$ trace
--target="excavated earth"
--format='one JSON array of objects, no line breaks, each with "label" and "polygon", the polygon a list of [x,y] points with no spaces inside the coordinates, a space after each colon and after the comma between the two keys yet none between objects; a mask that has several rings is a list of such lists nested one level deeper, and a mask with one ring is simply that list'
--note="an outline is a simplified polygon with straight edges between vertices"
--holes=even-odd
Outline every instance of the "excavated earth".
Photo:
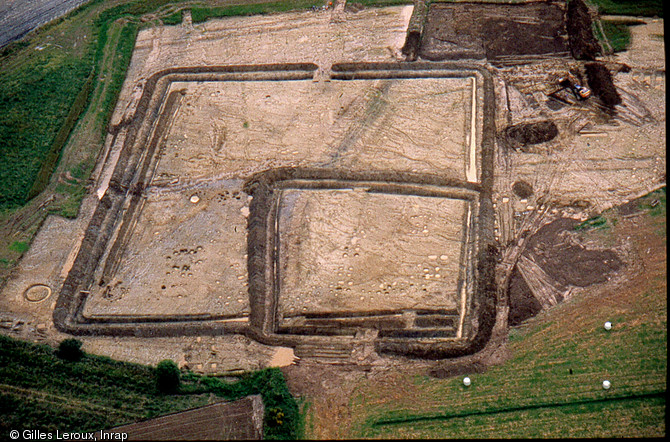
[{"label": "excavated earth", "polygon": [[[443,377],[460,373],[465,365],[479,369],[504,358],[505,329],[590,287],[622,280],[639,271],[631,243],[596,242],[574,232],[574,226],[608,209],[625,204],[665,184],[665,80],[663,42],[652,36],[664,34],[662,19],[635,27],[630,51],[596,60],[606,67],[623,101],[609,108],[598,96],[582,102],[557,88],[558,79],[570,73],[586,80],[585,64],[570,58],[561,2],[485,6],[484,13],[476,14],[471,3],[437,4],[429,11],[419,62],[448,58],[468,74],[414,78],[409,73],[364,78],[332,70],[334,64],[348,62],[400,63],[413,7],[315,11],[213,20],[193,26],[187,16],[181,25],[141,30],[101,159],[77,221],[48,217],[0,295],[1,331],[21,338],[55,343],[69,335],[55,328],[53,316],[66,280],[72,282],[89,244],[91,222],[119,188],[126,138],[134,130],[155,144],[155,161],[147,163],[146,179],[128,195],[142,201],[134,215],[118,199],[118,213],[131,222],[99,251],[105,264],[84,275],[96,282],[80,295],[86,299],[78,319],[112,322],[208,319],[231,321],[231,329],[252,320],[247,222],[254,213],[249,177],[274,167],[330,169],[344,173],[412,174],[442,178],[445,188],[485,189],[486,170],[482,165],[486,104],[495,108],[491,173],[492,230],[497,248],[495,327],[479,353],[449,362],[436,363],[381,354],[374,344],[381,326],[362,326],[351,355],[309,355],[286,372],[301,376],[315,367],[309,361],[359,364],[359,368],[415,367]],[[274,205],[268,216],[278,215],[275,231],[264,226],[268,244],[277,246],[279,258],[273,281],[279,285],[278,317],[286,326],[305,327],[305,323],[289,323],[297,313],[319,315],[337,312],[445,308],[466,314],[456,274],[469,264],[462,256],[472,250],[493,256],[493,250],[469,248],[468,200],[450,194],[439,199],[415,190],[371,192],[371,187],[349,182],[317,189],[310,179],[272,190]],[[168,357],[198,372],[218,373],[294,363],[292,351],[237,333],[203,333],[135,336],[132,331],[124,336],[82,336],[85,350],[121,359],[153,364]],[[220,78],[206,77],[215,67],[271,64],[309,63],[299,78],[275,78],[276,71],[250,77],[229,71]],[[178,65],[191,72],[174,80],[149,107],[142,97],[155,74]],[[334,408],[348,396],[337,379],[322,375],[326,393],[335,391]],[[481,85],[481,70],[491,77],[493,94],[485,100]],[[417,317],[400,312],[392,321],[416,324]],[[299,381],[295,391],[323,388]],[[531,39],[530,30],[542,30],[543,39]],[[373,187],[388,181],[372,177]],[[491,38],[514,34],[515,40]],[[522,11],[507,15],[508,7]]]},{"label": "excavated earth", "polygon": [[420,52],[421,57],[432,60],[437,60],[471,58],[486,59],[490,61],[511,56],[531,56],[546,55],[563,56],[569,51],[567,33],[564,23],[565,5],[561,2],[534,2],[518,4],[473,3],[466,2],[444,3],[435,2],[430,5]]}]

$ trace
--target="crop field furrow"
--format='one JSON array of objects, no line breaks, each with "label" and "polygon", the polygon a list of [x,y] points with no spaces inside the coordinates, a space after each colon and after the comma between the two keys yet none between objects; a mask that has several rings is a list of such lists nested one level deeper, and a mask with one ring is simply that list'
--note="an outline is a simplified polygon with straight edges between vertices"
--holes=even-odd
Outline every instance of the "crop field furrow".
[{"label": "crop field furrow", "polygon": [[87,410],[88,412],[104,416],[110,415],[115,415],[127,420],[136,419],[141,419],[144,413],[132,412],[128,410],[120,410],[115,407],[107,407],[87,401],[82,401],[70,396],[62,396],[46,392],[40,389],[22,388],[4,384],[0,384],[0,394],[9,395],[22,398],[22,400],[38,402],[43,404],[76,410]]}]

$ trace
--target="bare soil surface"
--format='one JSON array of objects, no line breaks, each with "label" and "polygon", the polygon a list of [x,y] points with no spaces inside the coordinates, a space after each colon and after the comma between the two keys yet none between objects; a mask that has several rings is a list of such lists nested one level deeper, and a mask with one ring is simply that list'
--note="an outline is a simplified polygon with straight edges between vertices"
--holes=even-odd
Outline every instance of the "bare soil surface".
[{"label": "bare soil surface", "polygon": [[432,3],[429,7],[428,17],[421,46],[420,57],[432,60],[440,60],[458,58],[485,58],[492,60],[498,57],[546,54],[563,54],[568,51],[567,36],[564,23],[564,10],[560,3],[537,2],[525,4],[459,3]]},{"label": "bare soil surface", "polygon": [[506,135],[513,147],[525,152],[529,152],[531,145],[549,142],[558,135],[558,129],[556,125],[553,121],[539,121],[534,123],[523,123],[508,127]]},{"label": "bare soil surface", "polygon": [[117,124],[133,99],[133,90],[138,87],[141,93],[142,81],[157,71],[174,66],[206,66],[269,63],[287,63],[306,62],[315,63],[327,71],[334,62],[351,61],[393,61],[402,59],[400,52],[403,44],[411,6],[405,7],[373,8],[343,14],[344,20],[331,22],[334,12],[322,10],[249,17],[233,17],[225,19],[210,20],[202,24],[156,27],[143,30],[138,35],[133,57],[112,124]]},{"label": "bare soil surface", "polygon": [[[185,90],[185,96],[175,113],[156,172],[154,184],[165,184],[179,178],[178,185],[172,184],[166,188],[206,185],[218,179],[238,179],[268,168],[277,167],[323,167],[352,170],[392,170],[431,173],[450,173],[455,178],[466,179],[467,152],[462,148],[469,139],[472,89],[469,79],[427,79],[357,80],[315,82],[311,80],[275,81],[176,83],[171,90]],[[453,126],[444,126],[443,121],[453,122]]]},{"label": "bare soil surface", "polygon": [[311,410],[307,416],[305,436],[309,439],[347,439],[351,417],[348,404],[351,395],[357,382],[365,379],[369,375],[359,370],[345,370],[327,366],[300,364],[282,368],[290,391],[299,397],[306,398],[309,402],[308,409]]},{"label": "bare soil surface", "polygon": [[[161,140],[161,156],[138,219],[122,252],[119,267],[111,265],[102,285],[92,285],[83,317],[159,317],[164,314],[229,316],[244,320],[249,313],[246,266],[246,221],[249,199],[241,190],[242,179],[271,166],[316,166],[346,169],[432,173],[475,183],[481,173],[477,165],[481,126],[481,101],[471,78],[321,81],[318,74],[314,81],[264,82],[207,82],[175,84],[172,89],[184,92],[166,121],[166,138]],[[334,22],[330,13],[312,12],[210,21],[201,25],[152,28],[141,32],[113,123],[132,119],[146,78],[158,70],[176,65],[193,66],[220,64],[316,61],[326,71],[334,61],[398,61],[408,16],[406,7],[342,12]],[[49,320],[55,297],[79,250],[77,242],[54,250],[52,240],[38,238],[5,288],[3,323],[17,335],[55,342],[62,338]],[[415,301],[402,300],[402,305],[434,305],[435,287],[453,286],[454,272],[444,273],[444,269],[458,269],[458,257],[450,257],[451,239],[462,236],[463,208],[447,207],[454,222],[444,228],[434,212],[436,200],[417,197],[416,218],[409,221],[399,214],[397,228],[413,230],[392,249],[378,250],[389,256],[384,262],[414,266],[406,277],[408,288],[413,275],[417,280]],[[225,356],[202,345],[189,348],[190,339],[154,339],[150,345],[140,339],[84,338],[86,350],[123,359],[147,362],[168,357],[201,373],[248,369],[271,364],[276,349],[258,344],[241,344],[234,335],[206,338],[211,346],[229,348]],[[92,214],[92,208],[107,190],[112,171],[118,160],[121,137],[110,137],[101,158],[106,162],[96,169],[95,192],[87,197],[78,220],[60,238],[79,238]],[[365,291],[377,297],[367,308],[380,309],[387,305],[378,292],[397,290],[398,281],[371,281]],[[50,288],[50,299],[37,303],[19,297],[37,283]],[[414,230],[427,241],[425,250],[413,249],[410,240]],[[44,261],[43,249],[52,254],[48,267],[38,265],[31,274],[32,262]],[[424,230],[444,233],[446,238],[425,236]],[[421,262],[404,259],[401,255],[420,257]],[[360,308],[358,297],[348,303]],[[454,286],[446,291],[453,297],[457,291]],[[44,230],[48,237],[59,234]],[[415,203],[401,205],[411,209]]]},{"label": "bare soil surface", "polygon": [[525,320],[536,315],[542,311],[542,304],[535,297],[531,289],[516,266],[511,275],[508,289],[509,307],[509,326],[515,326],[520,324]]},{"label": "bare soil surface", "polygon": [[[466,181],[471,154],[462,147],[469,143],[472,106],[470,79],[406,79],[400,80],[286,81],[175,83],[171,88],[182,93],[173,113],[151,185],[146,189],[146,198],[114,275],[101,285],[94,285],[84,311],[85,317],[125,315],[210,314],[245,318],[249,313],[246,228],[250,197],[241,188],[251,174],[273,167],[313,167],[367,171],[392,171],[440,174]],[[325,294],[342,285],[340,303],[355,295],[357,310],[379,310],[402,306],[436,305],[435,295],[446,302],[446,308],[456,307],[457,288],[465,212],[464,201],[399,195],[376,195],[354,192],[351,199],[341,191],[321,192],[307,191],[307,200],[295,203],[310,211],[295,216],[280,211],[280,229],[287,214],[290,228],[282,284],[282,313],[290,315],[335,301]],[[382,292],[404,293],[408,289],[427,298],[392,302]],[[332,255],[344,247],[353,249],[346,259]],[[297,229],[293,224],[305,222],[312,215],[313,221]],[[353,246],[358,229],[361,244]],[[460,130],[442,124],[453,121]],[[403,267],[392,272],[391,262]],[[344,277],[355,268],[358,276]],[[287,193],[283,202],[295,200]],[[436,217],[434,213],[446,213],[449,217]],[[365,250],[355,258],[355,248]],[[352,230],[341,237],[350,223]]]},{"label": "bare soil surface", "polygon": [[[368,193],[352,191],[289,191],[283,196],[280,211],[286,211],[285,224],[280,224],[280,256],[285,258],[280,270],[280,311],[285,316],[293,316],[300,313],[311,313],[414,309],[459,309],[461,303],[458,288],[461,266],[468,265],[459,261],[466,246],[463,220],[469,210],[467,201],[416,196]],[[436,213],[448,214],[444,217],[435,217]]]},{"label": "bare soil surface", "polygon": [[[122,264],[112,279],[103,286],[95,286],[84,313],[88,317],[99,315],[124,315],[208,314],[239,317],[249,315],[249,302],[246,290],[247,283],[246,254],[246,220],[241,209],[248,207],[247,197],[226,197],[226,192],[231,195],[225,184],[220,188],[172,193],[153,193],[146,201],[136,227],[122,258]],[[198,203],[190,202],[193,195],[198,197]]]}]

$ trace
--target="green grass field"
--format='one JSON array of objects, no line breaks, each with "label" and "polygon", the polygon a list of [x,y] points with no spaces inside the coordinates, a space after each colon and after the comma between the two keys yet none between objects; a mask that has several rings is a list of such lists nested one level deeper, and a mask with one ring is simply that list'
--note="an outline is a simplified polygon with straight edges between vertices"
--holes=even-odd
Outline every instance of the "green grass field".
[{"label": "green grass field", "polygon": [[589,3],[597,5],[600,14],[607,15],[617,15],[654,17],[653,16],[663,17],[663,2],[660,0],[585,0]]},{"label": "green grass field", "polygon": [[[102,356],[86,355],[79,362],[68,362],[56,357],[53,347],[15,340],[0,334],[0,435],[5,436],[12,430],[25,430],[85,432],[109,428],[226,399],[233,400],[252,394],[261,394],[266,410],[265,438],[293,439],[299,436],[300,420],[297,404],[288,391],[283,375],[279,369],[268,369],[241,375],[238,381],[230,383],[211,377],[201,376],[188,372],[182,374],[182,385],[179,394],[160,394],[155,383],[154,367],[117,361]],[[284,415],[281,425],[277,425],[272,409],[280,409]]]},{"label": "green grass field", "polygon": [[[167,0],[137,1],[110,1],[95,0],[43,27],[27,39],[5,47],[0,56],[0,210],[16,209],[24,205],[46,188],[75,127],[88,111],[98,115],[97,139],[91,140],[101,146],[107,125],[121,88],[130,59],[139,25],[139,16],[171,2]],[[103,93],[104,97],[91,109],[92,98]],[[73,192],[61,192],[62,196],[68,197]],[[114,62],[108,64],[112,53]]]},{"label": "green grass field", "polygon": [[603,20],[602,22],[603,30],[612,48],[613,52],[619,52],[627,50],[630,44],[631,38],[630,26],[631,26],[630,22],[622,21]]},{"label": "green grass field", "polygon": [[34,48],[30,47],[23,51],[32,50],[32,53],[10,68],[0,63],[0,147],[0,208],[21,206],[28,201],[31,189],[42,166],[49,154],[52,144],[68,116],[73,100],[82,88],[90,72],[91,63],[89,50],[81,56],[45,49],[37,53]]}]

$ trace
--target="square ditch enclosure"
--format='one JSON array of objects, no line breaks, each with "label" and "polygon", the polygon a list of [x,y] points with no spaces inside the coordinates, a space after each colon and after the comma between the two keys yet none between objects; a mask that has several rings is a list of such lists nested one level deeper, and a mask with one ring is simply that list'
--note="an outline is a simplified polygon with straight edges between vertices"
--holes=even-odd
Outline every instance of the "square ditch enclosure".
[{"label": "square ditch enclosure", "polygon": [[276,314],[276,333],[331,335],[353,335],[362,328],[376,328],[381,336],[400,336],[460,338],[473,290],[474,216],[477,206],[477,193],[463,189],[434,186],[387,185],[383,183],[349,182],[328,183],[330,188],[318,188],[322,182],[314,181],[311,187],[300,187],[301,183],[284,182],[273,192],[274,228],[270,248],[273,252],[274,281],[273,285],[274,309],[267,311],[269,318]]},{"label": "square ditch enclosure", "polygon": [[136,117],[137,127],[130,125],[113,172],[59,298],[54,316],[57,327],[74,334],[144,335],[148,336],[208,333],[243,333],[268,344],[298,345],[302,336],[352,337],[361,329],[377,328],[380,337],[407,337],[461,340],[468,339],[472,314],[476,314],[477,266],[481,234],[490,224],[479,222],[482,202],[490,201],[481,179],[486,173],[485,101],[481,89],[491,81],[481,70],[436,64],[410,71],[398,70],[396,66],[360,67],[351,64],[326,82],[311,80],[309,71],[293,75],[290,68],[239,72],[233,69],[163,72],[148,81]]}]

